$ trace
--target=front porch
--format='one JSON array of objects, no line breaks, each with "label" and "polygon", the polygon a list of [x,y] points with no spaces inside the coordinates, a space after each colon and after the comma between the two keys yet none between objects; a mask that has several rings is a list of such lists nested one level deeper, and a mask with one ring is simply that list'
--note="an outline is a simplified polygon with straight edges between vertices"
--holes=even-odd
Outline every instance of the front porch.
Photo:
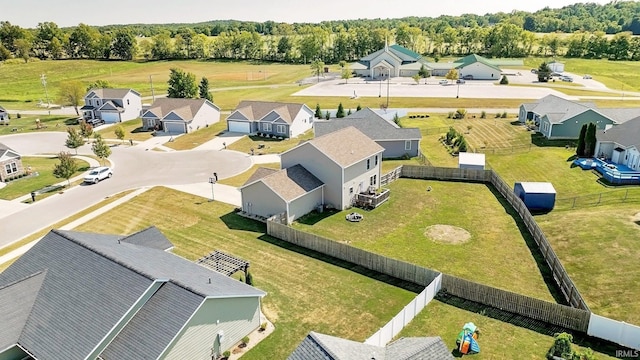
[{"label": "front porch", "polygon": [[353,200],[353,205],[360,208],[367,209],[374,209],[376,208],[388,200],[390,195],[390,189],[385,189],[380,192],[374,191],[356,194]]}]

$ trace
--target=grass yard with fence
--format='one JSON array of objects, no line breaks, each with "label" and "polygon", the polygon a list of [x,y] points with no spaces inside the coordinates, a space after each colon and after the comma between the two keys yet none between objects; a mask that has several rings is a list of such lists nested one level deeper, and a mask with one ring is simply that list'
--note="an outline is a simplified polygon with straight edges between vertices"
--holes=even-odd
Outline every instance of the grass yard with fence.
[{"label": "grass yard with fence", "polygon": [[93,221],[84,224],[75,230],[103,233],[128,234],[154,224],[175,244],[174,253],[194,261],[214,250],[219,250],[250,261],[250,269],[255,286],[267,292],[267,296],[262,300],[262,311],[276,326],[276,331],[242,357],[245,359],[285,359],[311,330],[362,341],[374,333],[415,297],[415,293],[360,274],[348,264],[339,262],[334,264],[298,252],[300,249],[266,235],[266,228],[264,224],[243,218],[235,214],[232,206],[164,188],[154,188],[103,215],[114,220],[107,222]]},{"label": "grass yard with fence", "polygon": [[[345,215],[354,210],[348,210],[331,214],[311,214],[298,220],[293,226],[298,229],[323,236],[396,259],[405,261],[481,283],[548,301],[554,301],[527,243],[531,241],[530,235],[519,230],[519,219],[511,207],[491,187],[477,183],[452,182],[400,179],[389,186],[391,193],[389,201],[377,209],[367,212],[360,211],[365,219],[359,223],[345,222]],[[466,230],[472,235],[467,243],[455,245],[437,243],[425,236],[426,227],[440,224],[453,226]]]},{"label": "grass yard with fence", "polygon": [[640,325],[640,288],[636,285],[640,280],[640,270],[637,265],[640,254],[640,249],[637,244],[640,237],[640,207],[636,204],[616,204],[596,207],[582,208],[569,211],[552,212],[546,215],[536,216],[536,220],[544,232],[568,272],[593,312],[614,319]]}]

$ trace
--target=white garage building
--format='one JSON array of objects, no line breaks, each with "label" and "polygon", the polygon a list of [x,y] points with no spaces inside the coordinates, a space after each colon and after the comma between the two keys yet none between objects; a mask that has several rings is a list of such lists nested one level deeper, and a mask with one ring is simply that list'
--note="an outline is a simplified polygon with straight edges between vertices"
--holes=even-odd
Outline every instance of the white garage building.
[{"label": "white garage building", "polygon": [[155,101],[142,115],[142,125],[145,130],[151,130],[162,131],[174,134],[179,134],[188,133],[210,125],[216,123],[220,120],[220,108],[208,100],[204,99],[161,98]]}]

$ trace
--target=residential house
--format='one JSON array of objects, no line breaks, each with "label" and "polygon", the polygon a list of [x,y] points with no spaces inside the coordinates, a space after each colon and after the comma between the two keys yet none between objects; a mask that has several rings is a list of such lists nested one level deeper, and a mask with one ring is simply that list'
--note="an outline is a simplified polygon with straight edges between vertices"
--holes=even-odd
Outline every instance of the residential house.
[{"label": "residential house", "polygon": [[614,163],[624,165],[631,169],[636,170],[640,170],[640,117],[639,117],[619,125],[606,130],[601,130],[596,133],[597,141],[595,151],[596,157],[608,159]]},{"label": "residential house", "polygon": [[369,360],[378,359],[411,360],[417,359],[424,360],[454,360],[451,351],[440,337],[401,338],[390,343],[384,347],[366,344],[314,332],[310,332],[287,359],[290,360]]},{"label": "residential house", "polygon": [[0,182],[5,182],[24,173],[24,170],[21,157],[19,153],[5,145],[0,142]]},{"label": "residential house", "polygon": [[295,147],[281,154],[281,171],[260,169],[240,188],[242,200],[242,209],[246,213],[267,218],[279,214],[284,214],[288,223],[323,205],[342,210],[351,206],[357,194],[369,192],[378,189],[381,173],[380,166],[384,149],[379,145],[354,127],[348,127],[302,143]]},{"label": "residential house", "polygon": [[519,111],[519,122],[524,123],[528,120],[532,120],[538,127],[537,131],[549,139],[577,138],[583,125],[585,124],[594,123],[598,129],[602,130],[625,122],[636,117],[640,116],[640,108],[622,108],[600,109],[593,103],[572,101],[553,95],[548,95],[535,102],[521,104]]},{"label": "residential house", "polygon": [[418,156],[420,149],[420,143],[422,136],[419,128],[401,128],[394,122],[386,119],[375,111],[369,108],[365,108],[344,118],[340,118],[329,120],[317,120],[314,124],[314,134],[316,137],[325,135],[350,126],[354,127],[366,135],[384,148],[382,158],[399,158],[405,156],[413,157]]},{"label": "residential house", "polygon": [[385,42],[385,47],[360,59],[360,61],[351,65],[350,68],[356,75],[371,78],[404,77],[411,77],[418,73],[422,66],[426,64],[421,55],[415,52],[396,44],[389,46]]},{"label": "residential house", "polygon": [[81,109],[83,113],[83,119],[87,120],[94,119],[100,119],[107,123],[115,123],[135,119],[140,116],[142,109],[142,101],[139,93],[131,89],[118,89],[104,88],[102,89],[91,89],[84,97],[85,104]]},{"label": "residential house", "polygon": [[260,300],[264,292],[217,272],[167,252],[173,246],[156,228],[152,227],[134,234],[123,236],[52,230],[34,246],[0,274],[0,358],[9,360],[26,359],[52,360],[59,359],[210,359],[231,348],[243,338],[260,326]]},{"label": "residential house", "polygon": [[275,102],[255,101],[242,101],[229,116],[227,119],[227,127],[228,131],[248,134],[254,134],[258,133],[276,137],[289,138],[295,137],[311,129],[314,119],[314,111],[304,104]]},{"label": "residential house", "polygon": [[192,132],[220,121],[220,108],[207,99],[164,98],[160,98],[153,102],[151,106],[142,113],[142,125],[144,130],[154,130],[166,132],[173,134],[180,134]]}]

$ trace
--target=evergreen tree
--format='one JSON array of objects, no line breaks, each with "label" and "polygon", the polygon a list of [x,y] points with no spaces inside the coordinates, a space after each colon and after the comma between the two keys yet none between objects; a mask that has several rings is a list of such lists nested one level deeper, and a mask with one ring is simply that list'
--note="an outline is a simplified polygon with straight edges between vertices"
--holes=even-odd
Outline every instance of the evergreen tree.
[{"label": "evergreen tree", "polygon": [[81,134],[73,127],[68,127],[67,129],[68,137],[66,141],[65,146],[71,149],[75,149],[76,155],[77,153],[77,148],[85,144],[85,142]]},{"label": "evergreen tree", "polygon": [[351,115],[352,113],[351,109],[349,108],[347,112],[347,116]]},{"label": "evergreen tree", "polygon": [[53,175],[57,178],[63,178],[67,180],[69,187],[70,185],[70,177],[72,177],[78,169],[78,165],[68,152],[60,152],[58,155],[59,163],[55,165],[53,171]]},{"label": "evergreen tree", "polygon": [[541,82],[548,82],[551,76],[551,70],[547,63],[543,62],[539,67],[537,71],[538,81]]},{"label": "evergreen tree", "polygon": [[195,98],[198,92],[198,88],[195,79],[195,75],[173,67],[170,71],[170,76],[168,83],[167,96],[170,98]]},{"label": "evergreen tree", "polygon": [[356,110],[356,112],[362,110],[362,108],[360,104],[358,104]]},{"label": "evergreen tree", "polygon": [[576,153],[578,157],[584,157],[585,155],[585,144],[587,128],[587,124],[583,124],[578,139]]},{"label": "evergreen tree", "polygon": [[336,117],[339,118],[344,118],[345,116],[344,108],[342,104],[343,103],[339,103],[338,108],[336,113]]},{"label": "evergreen tree", "polygon": [[331,112],[327,111],[325,113],[325,118],[326,120],[330,120],[330,113]]},{"label": "evergreen tree", "polygon": [[322,115],[320,105],[317,103],[315,110],[315,117],[318,119],[322,118]]},{"label": "evergreen tree", "polygon": [[249,285],[253,285],[253,278],[250,272],[247,272],[245,283]]},{"label": "evergreen tree", "polygon": [[209,90],[209,82],[207,78],[203,76],[199,85],[199,94],[200,98],[206,99],[212,102],[213,102],[213,98],[212,95]]},{"label": "evergreen tree", "polygon": [[585,156],[589,157],[594,156],[595,149],[596,145],[596,125],[593,123],[589,123],[588,127],[587,128],[585,139]]},{"label": "evergreen tree", "polygon": [[95,141],[92,145],[92,150],[95,155],[100,159],[101,165],[103,159],[108,158],[111,154],[111,150],[110,148],[102,138],[103,137],[99,134],[97,132],[94,136]]}]

